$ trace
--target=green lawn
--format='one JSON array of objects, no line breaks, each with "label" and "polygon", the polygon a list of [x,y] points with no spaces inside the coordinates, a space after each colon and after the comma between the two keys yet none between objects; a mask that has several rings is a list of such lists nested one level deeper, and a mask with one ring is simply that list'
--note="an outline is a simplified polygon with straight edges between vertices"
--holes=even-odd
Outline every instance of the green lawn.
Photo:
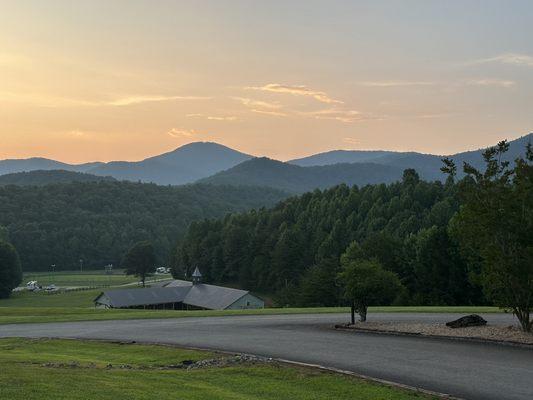
[{"label": "green lawn", "polygon": [[197,360],[224,357],[216,354],[155,345],[122,344],[87,341],[55,340],[3,339],[0,342],[0,363],[2,370],[0,377],[0,398],[14,400],[84,400],[88,398],[98,400],[113,400],[126,398],[135,400],[170,399],[190,400],[263,399],[319,400],[323,399],[392,400],[427,399],[431,397],[408,391],[389,387],[351,377],[311,369],[291,367],[276,363],[203,368],[194,370],[168,369],[163,367],[178,364],[185,360]]},{"label": "green lawn", "polygon": [[[244,315],[304,314],[309,313],[345,313],[348,320],[349,308],[342,307],[334,308],[268,308],[256,310],[217,310],[183,311],[161,310],[133,310],[123,309],[105,310],[86,307],[28,307],[0,306],[0,324],[79,321],[110,320],[141,319],[168,318],[198,317]],[[498,308],[492,307],[371,307],[369,311],[369,319],[371,321],[373,312],[439,312],[474,313],[484,313],[501,312]]]},{"label": "green lawn", "polygon": [[[138,282],[138,278],[131,276],[126,276],[122,270],[115,270],[113,274],[107,275],[102,271],[88,271],[84,272],[74,271],[64,271],[52,273],[50,272],[30,272],[24,273],[23,280],[23,286],[27,281],[37,280],[40,285],[45,286],[52,284],[63,287],[82,286],[99,287],[110,286],[114,286]],[[148,279],[162,279],[166,278],[171,279],[171,274],[163,274],[161,275],[154,275]]]}]

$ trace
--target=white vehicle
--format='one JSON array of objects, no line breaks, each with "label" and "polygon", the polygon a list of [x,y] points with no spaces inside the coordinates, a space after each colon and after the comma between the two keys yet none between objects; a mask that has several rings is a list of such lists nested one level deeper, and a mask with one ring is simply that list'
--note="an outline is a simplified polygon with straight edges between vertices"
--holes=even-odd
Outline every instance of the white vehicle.
[{"label": "white vehicle", "polygon": [[156,269],[156,273],[159,274],[163,274],[168,273],[169,269],[164,267],[159,267]]},{"label": "white vehicle", "polygon": [[41,289],[40,288],[37,281],[30,281],[26,283],[26,288],[31,291],[37,290]]},{"label": "white vehicle", "polygon": [[54,292],[58,290],[55,284],[51,284],[43,289],[47,290],[46,291],[50,292]]}]

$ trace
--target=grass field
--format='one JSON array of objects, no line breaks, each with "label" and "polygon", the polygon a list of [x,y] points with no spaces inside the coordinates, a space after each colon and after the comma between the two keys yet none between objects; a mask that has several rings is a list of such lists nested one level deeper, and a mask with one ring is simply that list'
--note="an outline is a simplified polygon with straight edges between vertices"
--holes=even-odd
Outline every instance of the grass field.
[{"label": "grass field", "polygon": [[[95,287],[116,286],[130,283],[134,283],[139,280],[132,276],[126,276],[122,270],[115,270],[113,274],[108,275],[101,271],[88,271],[84,272],[74,271],[64,271],[52,273],[50,272],[32,272],[24,273],[23,278],[23,286],[26,282],[36,280],[41,286],[46,286],[52,284],[62,287],[88,286]],[[171,278],[171,274],[163,274],[161,275],[154,275],[148,279],[158,279]]]},{"label": "grass field", "polygon": [[164,368],[170,365],[177,365],[186,360],[194,361],[223,357],[223,355],[163,346],[107,343],[90,341],[56,340],[2,339],[0,343],[0,363],[2,370],[0,377],[0,398],[14,400],[84,400],[88,398],[98,400],[132,399],[136,400],[153,399],[212,400],[241,399],[260,400],[264,399],[319,400],[323,399],[394,400],[426,399],[433,398],[421,394],[389,387],[355,378],[312,369],[292,367],[276,363],[243,364],[223,367],[210,367],[190,370]]},{"label": "grass field", "polygon": [[[15,323],[80,321],[123,319],[174,318],[237,315],[278,314],[323,313],[348,313],[349,309],[345,307],[313,308],[269,308],[257,310],[199,311],[143,310],[108,310],[94,309],[93,301],[104,288],[66,292],[51,294],[44,291],[38,292],[21,291],[13,293],[9,299],[0,299],[0,324]],[[110,276],[114,281],[113,285],[137,282],[135,278],[119,275],[108,276],[103,273],[93,271],[84,273],[73,271],[55,275],[53,280],[47,281],[48,274],[44,273],[34,274],[25,274],[25,280],[37,280],[42,284],[54,283],[59,286],[91,286],[98,281],[102,286]],[[477,313],[500,312],[497,307],[440,307],[370,307],[369,320],[372,312],[440,312]],[[156,275],[151,279],[164,279],[166,275]]]},{"label": "grass field", "polygon": [[[348,320],[349,308],[344,307],[314,308],[268,308],[256,310],[211,310],[189,311],[157,310],[137,310],[119,309],[105,310],[86,307],[23,307],[3,306],[0,300],[0,324],[81,321],[114,320],[139,319],[172,318],[197,317],[244,315],[302,314],[309,313],[345,313]],[[451,312],[468,314],[473,313],[487,313],[502,312],[497,307],[370,307],[368,317],[371,321],[373,312]]]}]

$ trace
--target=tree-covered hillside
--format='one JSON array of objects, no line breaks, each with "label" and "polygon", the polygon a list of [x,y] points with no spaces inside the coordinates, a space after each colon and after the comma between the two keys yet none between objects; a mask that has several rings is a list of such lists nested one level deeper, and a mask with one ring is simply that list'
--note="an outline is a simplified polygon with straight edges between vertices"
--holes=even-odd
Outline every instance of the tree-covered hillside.
[{"label": "tree-covered hillside", "polygon": [[86,173],[63,170],[35,170],[35,171],[12,173],[13,174],[0,175],[0,186],[10,185],[27,186],[41,186],[53,183],[89,182],[104,181],[114,181],[114,178],[107,176],[98,176]]},{"label": "tree-covered hillside", "polygon": [[429,304],[465,304],[481,302],[479,289],[470,287],[465,263],[459,255],[457,247],[447,232],[448,221],[458,209],[454,183],[422,182],[414,170],[406,170],[402,181],[388,185],[383,184],[352,188],[342,185],[323,191],[316,191],[286,200],[271,210],[253,211],[220,219],[194,223],[176,252],[173,263],[176,276],[181,276],[184,269],[199,266],[207,280],[214,282],[237,282],[249,289],[278,293],[278,301],[282,304],[313,305],[336,305],[341,301],[336,277],[339,271],[340,257],[354,240],[360,244],[365,257],[378,259],[385,268],[398,274],[407,291],[401,296],[404,303]]},{"label": "tree-covered hillside", "polygon": [[79,260],[83,259],[85,268],[100,268],[109,263],[117,265],[124,254],[136,241],[149,240],[153,242],[161,263],[167,262],[169,252],[192,221],[220,217],[228,213],[266,206],[271,206],[286,197],[285,193],[272,189],[262,188],[197,185],[174,187],[122,182],[104,182],[56,184],[39,187],[0,186],[0,226],[7,227],[10,240],[19,252],[24,271],[47,271],[53,263],[57,269],[76,269],[79,265]]},{"label": "tree-covered hillside", "polygon": [[204,179],[200,182],[221,185],[237,185],[242,184],[256,186],[269,186],[293,193],[303,193],[317,189],[324,189],[344,183],[350,186],[355,185],[363,185],[377,183],[390,183],[401,179],[402,169],[371,163],[338,164],[332,165],[303,167],[262,157],[246,161],[232,168]]}]

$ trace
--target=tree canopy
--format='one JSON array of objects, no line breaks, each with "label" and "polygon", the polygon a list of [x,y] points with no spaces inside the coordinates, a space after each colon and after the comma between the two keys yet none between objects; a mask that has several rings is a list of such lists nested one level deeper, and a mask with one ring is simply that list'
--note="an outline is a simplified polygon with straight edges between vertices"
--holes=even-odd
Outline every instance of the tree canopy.
[{"label": "tree canopy", "polygon": [[386,305],[391,303],[399,294],[402,288],[402,285],[397,275],[391,271],[385,270],[381,264],[375,259],[367,259],[361,258],[363,253],[353,248],[359,246],[354,242],[342,257],[342,271],[339,275],[340,281],[344,289],[344,297],[350,302],[352,309],[352,324],[355,323],[354,318],[354,311],[360,315],[360,321],[365,323],[367,316],[367,312],[368,306],[375,305]]},{"label": "tree canopy", "polygon": [[360,245],[363,258],[376,260],[388,271],[395,272],[406,289],[402,294],[402,304],[457,305],[482,304],[486,301],[478,287],[470,282],[464,259],[455,240],[448,234],[447,225],[459,208],[455,184],[421,181],[414,170],[407,170],[402,180],[392,184],[369,185],[362,187],[341,185],[322,191],[318,190],[285,200],[271,209],[255,210],[218,219],[194,222],[177,248],[172,261],[175,277],[181,277],[187,268],[198,265],[207,281],[218,283],[237,283],[248,289],[277,294],[276,298],[279,305],[339,305],[345,303],[336,278],[340,270],[340,257],[354,240]]},{"label": "tree canopy", "polygon": [[124,182],[94,182],[53,184],[40,187],[0,186],[0,225],[8,229],[10,240],[18,250],[24,271],[48,271],[52,263],[62,270],[76,269],[81,258],[87,268],[101,268],[108,264],[118,265],[123,254],[135,243],[142,240],[151,240],[160,260],[166,263],[171,250],[192,221],[220,217],[226,214],[271,205],[286,197],[285,193],[273,189],[263,188],[193,185],[176,187]]},{"label": "tree canopy", "polygon": [[[462,251],[469,257],[472,273],[479,276],[486,296],[500,307],[511,309],[520,321],[523,330],[531,331],[533,323],[529,316],[533,308],[533,148],[528,145],[525,159],[519,158],[511,169],[509,162],[502,159],[509,146],[505,141],[487,150],[483,154],[487,167],[483,173],[465,162],[464,170],[468,178],[459,183],[459,194],[463,205],[451,222],[451,230],[461,243]],[[444,171],[454,176],[457,166],[450,160],[445,160]]]},{"label": "tree canopy", "polygon": [[9,297],[13,289],[17,287],[21,283],[22,279],[21,263],[17,251],[13,245],[4,241],[0,240],[0,298],[5,298]]},{"label": "tree canopy", "polygon": [[142,241],[135,244],[125,255],[121,265],[125,270],[125,274],[129,275],[133,275],[140,278],[143,288],[145,285],[145,281],[148,276],[155,272],[157,259],[155,253],[153,245],[148,241]]}]

